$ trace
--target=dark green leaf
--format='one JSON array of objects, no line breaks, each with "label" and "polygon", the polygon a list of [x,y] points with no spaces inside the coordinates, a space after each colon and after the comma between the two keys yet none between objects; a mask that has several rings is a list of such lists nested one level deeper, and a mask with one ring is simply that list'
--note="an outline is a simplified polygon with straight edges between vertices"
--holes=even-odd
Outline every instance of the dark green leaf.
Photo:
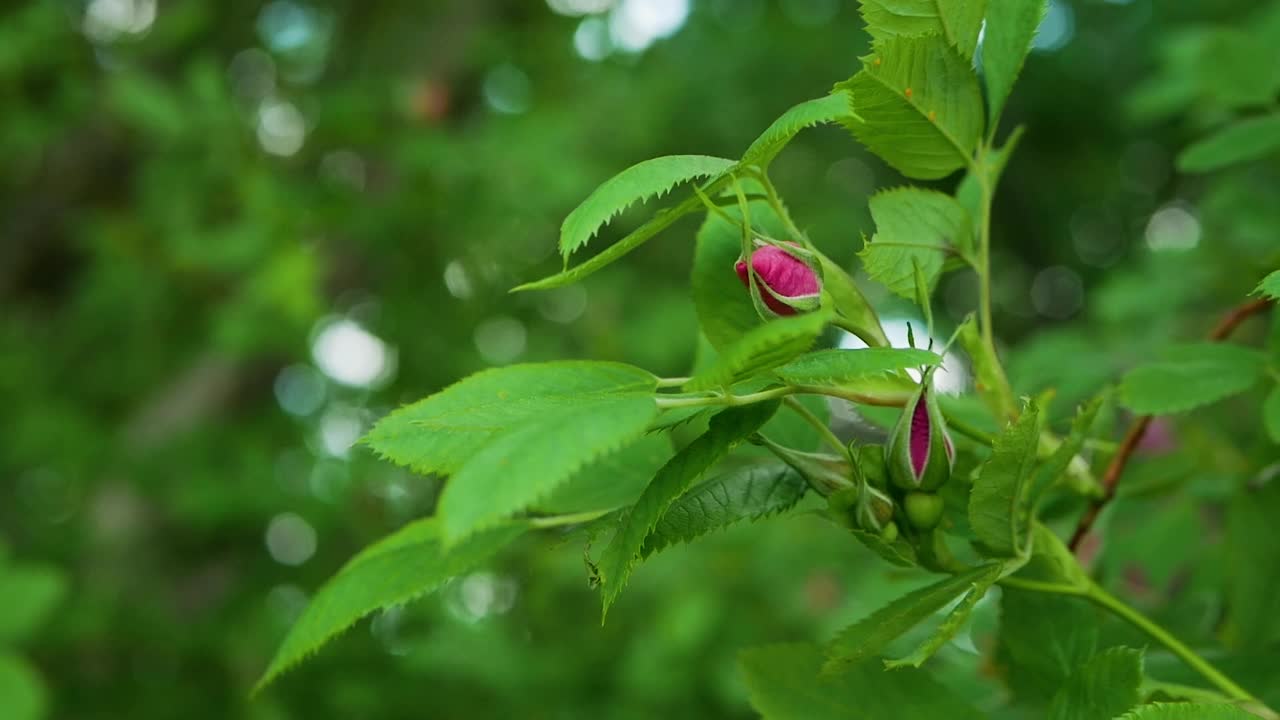
[{"label": "dark green leaf", "polygon": [[1274,300],[1280,300],[1280,269],[1266,276],[1259,284],[1254,292],[1270,298]]},{"label": "dark green leaf", "polygon": [[631,510],[623,518],[618,531],[602,555],[599,565],[603,587],[603,610],[605,615],[619,595],[642,552],[646,541],[669,507],[704,473],[751,433],[757,431],[777,410],[778,402],[767,402],[726,410],[712,417],[708,431],[684,448],[662,467]]},{"label": "dark green leaf", "polygon": [[944,619],[917,648],[908,655],[900,659],[886,661],[886,667],[893,669],[904,667],[919,667],[955,636],[969,618],[977,604],[999,578],[1002,570],[999,565],[991,566],[987,573],[973,580],[968,590]]},{"label": "dark green leaf", "polygon": [[1257,716],[1232,705],[1222,704],[1187,703],[1156,703],[1142,706],[1120,716],[1115,720],[1259,720]]},{"label": "dark green leaf", "polygon": [[671,504],[645,541],[642,555],[646,557],[676,543],[689,542],[701,536],[726,527],[743,520],[758,520],[781,512],[794,506],[807,490],[807,483],[798,473],[784,465],[753,465],[736,469],[715,477],[695,487]]},{"label": "dark green leaf", "polygon": [[851,116],[850,98],[845,92],[835,91],[830,95],[801,103],[792,107],[776,120],[750,145],[741,158],[740,165],[749,165],[767,166],[778,153],[803,129],[821,124],[836,122]]},{"label": "dark green leaf", "polygon": [[850,667],[837,677],[821,675],[822,654],[818,646],[803,644],[758,647],[743,651],[740,657],[740,664],[753,707],[767,720],[903,720],[909,718],[959,720],[976,720],[983,716],[934,680],[928,673],[918,669],[886,670],[875,660]]},{"label": "dark green leaf", "polygon": [[863,619],[841,631],[827,648],[828,659],[823,672],[842,672],[849,667],[881,654],[891,642],[972,589],[976,583],[989,583],[989,578],[998,577],[1001,565],[987,563],[902,596]]},{"label": "dark green leaf", "polygon": [[656,472],[672,455],[671,441],[666,435],[648,434],[634,443],[606,456],[584,468],[536,504],[537,509],[544,513],[566,514],[610,510],[627,506],[635,501]]},{"label": "dark green leaf", "polygon": [[941,357],[931,351],[908,348],[865,348],[861,349],[832,349],[815,351],[804,355],[776,369],[774,373],[791,385],[840,385],[868,378],[889,376],[899,370],[937,364],[941,362]]},{"label": "dark green leaf", "polygon": [[957,331],[958,341],[969,356],[975,377],[976,388],[983,400],[991,410],[993,416],[1001,422],[1016,417],[1017,407],[1013,392],[994,348],[982,338],[975,320],[971,317],[963,323]]},{"label": "dark green leaf", "polygon": [[862,0],[861,9],[869,33],[876,39],[898,36],[917,36],[929,34],[942,36],[966,57],[972,58],[975,52],[987,0]]},{"label": "dark green leaf", "polygon": [[890,343],[885,335],[876,313],[847,272],[824,254],[814,250],[823,268],[823,283],[824,305],[830,304],[837,314],[845,320],[844,326],[872,347],[888,347]]},{"label": "dark green leaf", "polygon": [[1002,586],[998,659],[1015,698],[1022,704],[1045,707],[1072,673],[1090,659],[1097,651],[1099,631],[1098,611],[1084,599],[1061,595],[1025,591]]},{"label": "dark green leaf", "polygon": [[1280,383],[1273,387],[1264,403],[1262,411],[1264,425],[1271,439],[1276,443],[1280,443]]}]

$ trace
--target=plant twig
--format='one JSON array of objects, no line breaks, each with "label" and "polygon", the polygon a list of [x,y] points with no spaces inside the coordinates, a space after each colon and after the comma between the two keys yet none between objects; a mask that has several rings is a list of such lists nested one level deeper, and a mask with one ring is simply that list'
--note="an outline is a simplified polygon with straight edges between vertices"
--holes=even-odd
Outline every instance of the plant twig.
[{"label": "plant twig", "polygon": [[[1103,495],[1089,505],[1079,522],[1067,546],[1073,551],[1077,551],[1084,538],[1089,533],[1102,509],[1114,498],[1121,475],[1152,421],[1153,415],[1137,417],[1130,426],[1102,478]],[[1250,317],[1269,308],[1273,302],[1269,299],[1263,298],[1249,301],[1231,309],[1214,328],[1207,338],[1213,342],[1220,342],[1228,338],[1240,324]]]}]

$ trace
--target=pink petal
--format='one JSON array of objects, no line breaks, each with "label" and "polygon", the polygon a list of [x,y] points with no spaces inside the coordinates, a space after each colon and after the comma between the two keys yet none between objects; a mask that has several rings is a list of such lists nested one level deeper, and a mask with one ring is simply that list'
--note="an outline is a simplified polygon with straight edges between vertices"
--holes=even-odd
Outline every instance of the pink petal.
[{"label": "pink petal", "polygon": [[914,408],[911,423],[909,441],[910,456],[912,468],[917,478],[922,476],[928,460],[929,452],[931,423],[928,415],[925,396],[922,392]]}]

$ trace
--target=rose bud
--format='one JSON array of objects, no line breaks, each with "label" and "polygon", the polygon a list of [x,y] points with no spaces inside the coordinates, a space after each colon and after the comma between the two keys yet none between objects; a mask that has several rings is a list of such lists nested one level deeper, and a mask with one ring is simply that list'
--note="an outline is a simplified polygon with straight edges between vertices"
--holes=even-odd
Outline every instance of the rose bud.
[{"label": "rose bud", "polygon": [[750,273],[754,275],[760,298],[766,307],[776,315],[786,316],[817,309],[820,303],[821,281],[817,264],[806,250],[792,242],[781,245],[767,244],[757,241],[759,246],[751,254],[751,273],[744,259],[739,259],[734,268],[745,287],[751,288]]},{"label": "rose bud", "polygon": [[954,448],[931,386],[931,370],[922,379],[917,395],[907,403],[885,449],[885,459],[891,481],[899,488],[910,491],[920,490],[931,492],[945,483],[950,477],[954,460]]}]

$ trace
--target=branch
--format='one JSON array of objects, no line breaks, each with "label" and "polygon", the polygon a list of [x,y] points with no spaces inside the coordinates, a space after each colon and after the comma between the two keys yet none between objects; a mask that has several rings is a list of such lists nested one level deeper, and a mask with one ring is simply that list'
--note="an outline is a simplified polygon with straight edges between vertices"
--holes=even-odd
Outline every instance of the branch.
[{"label": "branch", "polygon": [[[1068,545],[1073,552],[1077,551],[1082,541],[1092,528],[1101,510],[1114,498],[1120,478],[1129,460],[1144,436],[1154,416],[1146,415],[1134,419],[1102,479],[1103,496],[1092,502],[1079,521]],[[1209,341],[1218,342],[1226,340],[1240,324],[1250,317],[1268,309],[1272,303],[1271,299],[1264,298],[1249,301],[1235,307],[1223,317],[1208,336]]]}]

